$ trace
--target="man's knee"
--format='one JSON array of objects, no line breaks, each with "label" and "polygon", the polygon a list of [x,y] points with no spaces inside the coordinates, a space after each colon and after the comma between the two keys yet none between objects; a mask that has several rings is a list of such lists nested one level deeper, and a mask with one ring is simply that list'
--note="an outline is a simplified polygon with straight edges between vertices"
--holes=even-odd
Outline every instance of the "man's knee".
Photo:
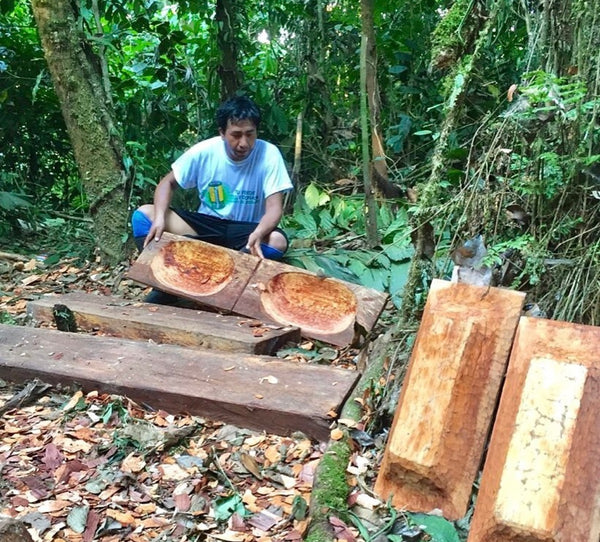
[{"label": "man's knee", "polygon": [[265,243],[284,254],[287,249],[288,247],[288,241],[286,237],[282,232],[276,230],[271,233]]},{"label": "man's knee", "polygon": [[[142,206],[135,211],[132,215],[131,221],[133,233],[134,237],[145,237],[148,233],[152,225],[152,218],[145,211],[144,213],[143,207],[152,207],[150,206]],[[153,216],[153,209],[152,214]]]},{"label": "man's knee", "polygon": [[154,218],[154,205],[152,204],[144,204],[146,205],[142,205],[136,210],[141,212],[145,215],[152,221]]}]

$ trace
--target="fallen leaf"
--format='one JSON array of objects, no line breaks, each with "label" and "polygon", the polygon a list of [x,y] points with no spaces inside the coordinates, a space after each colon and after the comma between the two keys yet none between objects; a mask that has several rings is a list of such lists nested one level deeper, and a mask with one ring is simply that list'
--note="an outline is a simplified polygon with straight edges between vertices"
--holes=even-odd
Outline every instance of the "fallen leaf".
[{"label": "fallen leaf", "polygon": [[259,383],[262,384],[264,380],[271,384],[276,384],[279,382],[278,381],[277,377],[270,375],[268,376],[267,376],[260,378]]},{"label": "fallen leaf", "polygon": [[260,471],[260,467],[254,458],[248,454],[241,452],[240,455],[240,460],[245,469],[257,478],[257,479],[262,480],[262,475]]},{"label": "fallen leaf", "polygon": [[248,524],[264,532],[268,531],[274,526],[282,520],[282,515],[277,515],[270,511],[266,509],[261,511],[248,520]]},{"label": "fallen leaf", "polygon": [[355,503],[360,506],[369,510],[373,510],[381,506],[382,502],[378,499],[372,497],[365,493],[359,493],[356,497]]},{"label": "fallen leaf", "polygon": [[112,509],[107,509],[105,513],[107,517],[111,517],[123,525],[133,525],[137,521],[129,511],[123,511]]},{"label": "fallen leaf", "polygon": [[67,524],[74,532],[78,534],[82,534],[85,530],[89,509],[87,505],[85,506],[77,506],[72,508],[69,513],[67,517]]},{"label": "fallen leaf", "polygon": [[179,512],[187,512],[190,508],[191,503],[191,499],[189,495],[185,493],[180,493],[178,494],[174,494],[173,498],[176,507]]},{"label": "fallen leaf", "polygon": [[79,401],[83,396],[83,392],[80,390],[73,395],[69,401],[63,408],[64,411],[67,412],[71,410],[77,405]]},{"label": "fallen leaf", "polygon": [[329,522],[332,526],[334,530],[335,535],[338,540],[344,540],[347,542],[356,542],[356,538],[344,522],[338,518],[334,516],[329,516]]},{"label": "fallen leaf", "polygon": [[63,510],[65,508],[72,505],[71,501],[63,500],[49,500],[41,503],[37,510],[38,512],[43,513],[51,513]]},{"label": "fallen leaf", "polygon": [[49,471],[53,471],[64,461],[64,456],[54,443],[51,443],[46,446],[44,454],[42,461],[46,467]]},{"label": "fallen leaf", "polygon": [[296,479],[292,477],[281,474],[280,477],[285,488],[287,489],[291,489],[295,487],[296,483]]},{"label": "fallen leaf", "polygon": [[159,466],[159,471],[161,471],[164,480],[179,481],[184,480],[190,477],[190,474],[185,470],[180,467],[176,464],[167,464],[165,463]]},{"label": "fallen leaf", "polygon": [[334,428],[330,433],[330,438],[333,440],[337,441],[342,439],[344,435],[344,432],[338,428]]},{"label": "fallen leaf", "polygon": [[255,435],[257,436],[253,436],[246,438],[244,442],[247,446],[252,447],[264,442],[266,436],[262,435]]},{"label": "fallen leaf", "polygon": [[146,464],[145,460],[140,456],[135,453],[137,452],[131,452],[122,462],[120,467],[122,472],[135,474],[141,472],[145,468]]},{"label": "fallen leaf", "polygon": [[281,454],[278,446],[272,445],[267,448],[264,453],[265,457],[271,465],[279,463],[281,460]]}]

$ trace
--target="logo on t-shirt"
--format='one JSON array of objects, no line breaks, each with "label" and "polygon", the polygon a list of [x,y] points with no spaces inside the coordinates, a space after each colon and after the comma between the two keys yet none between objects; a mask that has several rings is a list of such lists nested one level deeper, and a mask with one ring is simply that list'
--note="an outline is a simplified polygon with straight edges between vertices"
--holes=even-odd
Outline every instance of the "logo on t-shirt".
[{"label": "logo on t-shirt", "polygon": [[226,197],[225,188],[220,181],[212,181],[208,186],[205,192],[205,201],[208,206],[214,209],[222,209],[226,204]]},{"label": "logo on t-shirt", "polygon": [[224,209],[227,205],[231,204],[239,206],[257,205],[259,201],[258,196],[255,190],[231,190],[220,181],[211,181],[203,193],[203,201],[206,206],[216,211]]}]

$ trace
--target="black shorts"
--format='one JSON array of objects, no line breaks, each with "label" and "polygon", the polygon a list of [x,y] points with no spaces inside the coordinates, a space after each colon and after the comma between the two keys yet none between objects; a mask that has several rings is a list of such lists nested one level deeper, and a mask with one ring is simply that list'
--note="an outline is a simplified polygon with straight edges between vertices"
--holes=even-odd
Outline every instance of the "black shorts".
[{"label": "black shorts", "polygon": [[[255,229],[258,223],[223,219],[199,213],[180,209],[171,209],[180,217],[195,231],[199,239],[213,244],[237,250],[245,248],[249,236]],[[287,236],[282,229],[277,228],[273,231],[279,231],[288,240]]]}]

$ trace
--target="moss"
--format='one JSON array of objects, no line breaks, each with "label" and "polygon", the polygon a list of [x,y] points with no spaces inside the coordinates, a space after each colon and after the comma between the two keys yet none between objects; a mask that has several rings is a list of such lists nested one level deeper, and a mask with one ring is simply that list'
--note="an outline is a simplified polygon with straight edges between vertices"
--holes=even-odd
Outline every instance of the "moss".
[{"label": "moss", "polygon": [[447,13],[441,20],[434,31],[432,37],[432,65],[438,68],[445,68],[454,64],[460,56],[465,42],[462,31],[464,23],[468,17],[476,0],[456,0]]},{"label": "moss", "polygon": [[328,518],[333,515],[347,521],[348,513],[347,501],[349,493],[349,489],[346,479],[346,468],[350,459],[351,450],[346,437],[338,441],[331,443],[328,450],[319,463],[315,477],[315,483],[311,497],[311,521],[309,533],[306,538],[306,542],[321,542],[330,541],[335,538],[329,525]]}]

